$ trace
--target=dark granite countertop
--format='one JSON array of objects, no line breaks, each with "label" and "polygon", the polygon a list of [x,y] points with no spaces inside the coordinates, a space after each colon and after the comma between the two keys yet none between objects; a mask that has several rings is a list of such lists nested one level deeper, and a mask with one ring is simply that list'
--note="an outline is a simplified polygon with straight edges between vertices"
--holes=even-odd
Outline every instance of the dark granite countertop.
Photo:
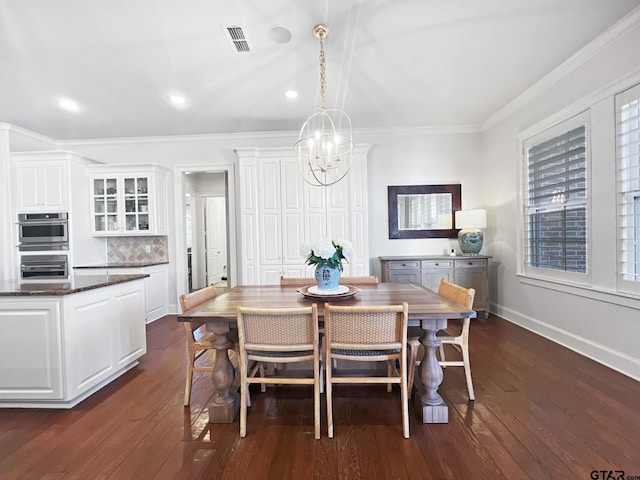
[{"label": "dark granite countertop", "polygon": [[117,263],[109,263],[89,265],[82,265],[72,267],[75,269],[93,269],[118,268],[138,268],[159,265],[166,264],[170,263],[167,261],[148,261],[144,262]]},{"label": "dark granite countertop", "polygon": [[15,281],[0,281],[0,297],[13,296],[57,296],[71,294],[108,286],[145,278],[149,276],[148,274],[136,274],[132,275],[83,275],[73,276],[67,281],[45,281],[39,282],[31,281],[27,282]]}]

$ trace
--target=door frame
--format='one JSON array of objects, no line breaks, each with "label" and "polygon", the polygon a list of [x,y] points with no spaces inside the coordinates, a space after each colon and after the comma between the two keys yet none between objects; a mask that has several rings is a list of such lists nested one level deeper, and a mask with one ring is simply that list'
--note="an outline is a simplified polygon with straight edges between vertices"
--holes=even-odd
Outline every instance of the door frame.
[{"label": "door frame", "polygon": [[202,164],[174,166],[174,198],[178,201],[174,202],[175,211],[176,253],[176,270],[175,277],[177,298],[182,294],[188,293],[188,273],[186,256],[179,252],[186,252],[186,232],[184,219],[185,197],[185,174],[190,173],[226,173],[227,228],[227,275],[229,287],[235,286],[238,282],[237,251],[237,219],[235,167],[233,162],[207,166]]}]

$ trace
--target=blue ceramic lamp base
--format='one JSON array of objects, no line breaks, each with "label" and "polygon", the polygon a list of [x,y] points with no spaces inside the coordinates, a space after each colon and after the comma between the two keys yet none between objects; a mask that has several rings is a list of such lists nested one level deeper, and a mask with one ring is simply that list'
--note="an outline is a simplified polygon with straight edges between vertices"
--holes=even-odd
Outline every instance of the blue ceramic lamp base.
[{"label": "blue ceramic lamp base", "polygon": [[480,229],[470,228],[464,228],[459,231],[458,238],[460,249],[463,255],[471,256],[478,255],[483,245],[483,234]]}]

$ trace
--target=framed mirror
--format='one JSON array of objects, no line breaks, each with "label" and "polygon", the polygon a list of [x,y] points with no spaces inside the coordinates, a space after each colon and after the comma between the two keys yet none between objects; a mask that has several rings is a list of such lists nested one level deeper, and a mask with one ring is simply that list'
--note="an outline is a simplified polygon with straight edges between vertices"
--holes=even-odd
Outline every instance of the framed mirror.
[{"label": "framed mirror", "polygon": [[461,209],[461,184],[447,184],[439,185],[388,186],[389,239],[432,238],[456,238],[458,233],[454,226],[454,212]]}]

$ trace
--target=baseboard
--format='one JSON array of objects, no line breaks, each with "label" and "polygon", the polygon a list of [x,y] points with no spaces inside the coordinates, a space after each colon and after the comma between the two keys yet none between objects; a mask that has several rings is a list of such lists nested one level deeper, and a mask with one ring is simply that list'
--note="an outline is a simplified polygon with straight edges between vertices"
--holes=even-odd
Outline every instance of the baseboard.
[{"label": "baseboard", "polygon": [[640,359],[619,352],[605,345],[597,343],[568,331],[559,328],[511,309],[499,305],[491,304],[491,311],[502,318],[544,337],[567,348],[636,380],[640,382]]}]

